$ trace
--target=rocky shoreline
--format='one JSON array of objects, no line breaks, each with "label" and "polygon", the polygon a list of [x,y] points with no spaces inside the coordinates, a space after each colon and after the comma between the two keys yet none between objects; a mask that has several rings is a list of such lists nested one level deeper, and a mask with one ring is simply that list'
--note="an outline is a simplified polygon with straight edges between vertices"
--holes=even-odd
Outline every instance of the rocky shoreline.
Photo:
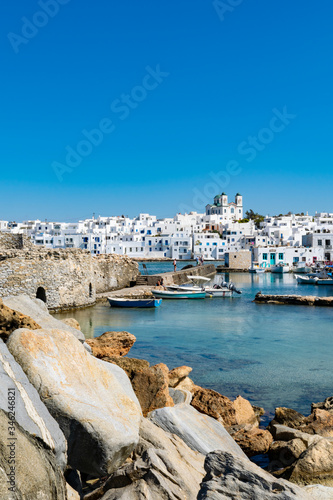
[{"label": "rocky shoreline", "polygon": [[[77,321],[71,319],[60,321],[51,316],[42,301],[22,295],[0,300],[0,450],[0,499],[134,500],[255,499],[333,499],[333,397],[312,405],[310,414],[305,416],[291,409],[277,408],[273,420],[266,429],[260,427],[260,417],[264,412],[239,395],[234,401],[215,391],[198,386],[190,379],[191,367],[182,366],[171,369],[162,363],[152,366],[146,360],[130,358],[130,350],[137,338],[128,332],[106,332],[98,338],[86,340]],[[264,453],[269,456],[269,466],[265,471],[249,459]]]}]

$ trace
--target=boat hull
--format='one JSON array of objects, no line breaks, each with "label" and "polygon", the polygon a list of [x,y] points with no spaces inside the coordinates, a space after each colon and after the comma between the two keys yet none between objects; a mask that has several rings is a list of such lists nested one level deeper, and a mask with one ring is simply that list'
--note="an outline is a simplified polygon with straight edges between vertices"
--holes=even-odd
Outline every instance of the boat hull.
[{"label": "boat hull", "polygon": [[272,274],[273,273],[279,274],[288,273],[290,269],[289,266],[274,266],[270,268]]},{"label": "boat hull", "polygon": [[319,285],[326,285],[333,286],[333,279],[317,279],[316,284]]},{"label": "boat hull", "polygon": [[207,290],[206,288],[206,297],[229,297],[233,296],[233,291],[228,289],[213,289]]},{"label": "boat hull", "polygon": [[296,279],[298,284],[311,284],[313,285],[317,283],[318,279],[319,278],[313,277],[303,276],[295,275]]},{"label": "boat hull", "polygon": [[158,299],[154,298],[150,299],[116,299],[108,298],[109,303],[111,307],[132,308],[155,308],[160,306],[162,302],[162,299]]},{"label": "boat hull", "polygon": [[167,291],[169,290],[164,291],[152,290],[153,295],[157,298],[168,299],[204,299],[206,295],[206,293],[201,291],[194,291],[190,292],[182,291]]}]

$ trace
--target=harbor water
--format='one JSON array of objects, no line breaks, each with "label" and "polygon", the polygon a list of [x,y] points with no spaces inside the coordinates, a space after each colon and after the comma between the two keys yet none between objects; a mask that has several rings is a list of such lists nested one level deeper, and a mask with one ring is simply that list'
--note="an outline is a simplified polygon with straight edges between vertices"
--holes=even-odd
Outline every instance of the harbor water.
[{"label": "harbor water", "polygon": [[[279,275],[275,274],[253,275],[246,273],[231,273],[214,277],[214,282],[219,283],[222,279],[233,282],[244,293],[228,298],[215,298],[200,300],[164,300],[160,308],[154,309],[127,309],[111,308],[105,304],[98,304],[90,308],[57,314],[57,318],[76,317],[87,337],[96,337],[107,331],[127,330],[136,336],[137,340],[128,356],[146,359],[152,364],[163,362],[171,368],[182,365],[192,366],[193,370],[190,376],[196,384],[213,389],[231,398],[240,394],[255,404],[265,408],[269,420],[276,406],[286,406],[306,414],[310,414],[310,405],[332,395],[333,379],[332,359],[333,355],[333,308],[258,304],[253,302],[256,293],[291,294],[333,296],[333,286],[298,285],[292,274]],[[172,263],[147,263],[148,273],[172,271]]]}]

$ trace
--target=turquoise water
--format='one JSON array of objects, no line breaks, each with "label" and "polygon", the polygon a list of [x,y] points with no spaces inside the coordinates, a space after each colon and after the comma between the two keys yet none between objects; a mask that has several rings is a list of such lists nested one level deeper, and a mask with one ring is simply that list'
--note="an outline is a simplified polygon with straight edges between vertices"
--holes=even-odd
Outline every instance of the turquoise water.
[{"label": "turquoise water", "polygon": [[[131,357],[144,358],[153,364],[164,362],[171,368],[185,364],[194,368],[191,377],[198,385],[213,389],[231,398],[240,394],[255,404],[263,407],[270,415],[276,406],[287,406],[306,414],[310,413],[310,404],[332,395],[333,385],[332,359],[333,355],[333,308],[256,304],[252,302],[256,293],[260,290],[264,293],[315,295],[328,296],[333,294],[333,287],[322,287],[307,285],[298,285],[292,274],[282,275],[251,275],[247,273],[237,273],[223,276],[232,280],[243,293],[232,298],[219,298],[189,301],[164,301],[158,309],[112,309],[105,304],[56,316],[61,317],[76,317],[87,337],[97,336],[109,330],[127,330],[136,336],[137,340],[130,352]],[[217,274],[213,280],[220,281],[223,277]]]}]

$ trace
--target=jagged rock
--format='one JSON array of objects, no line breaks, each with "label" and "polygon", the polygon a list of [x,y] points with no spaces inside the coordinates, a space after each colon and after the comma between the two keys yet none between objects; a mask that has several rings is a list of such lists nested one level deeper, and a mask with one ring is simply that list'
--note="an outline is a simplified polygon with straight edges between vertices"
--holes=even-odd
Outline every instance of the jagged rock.
[{"label": "jagged rock", "polygon": [[112,472],[123,463],[137,444],[141,410],[126,373],[118,367],[89,355],[82,344],[68,331],[54,330],[33,330],[20,329],[12,333],[7,344],[9,350],[22,367],[31,383],[35,386],[50,412],[58,422],[68,442],[68,463],[74,469],[91,474],[102,475]]},{"label": "jagged rock", "polygon": [[44,329],[58,329],[71,332],[74,336],[82,342],[86,341],[83,333],[72,327],[63,323],[62,321],[58,320],[48,313],[46,306],[42,301],[35,299],[31,299],[26,295],[20,295],[3,298],[4,305],[31,318]]},{"label": "jagged rock", "polygon": [[201,481],[204,475],[204,456],[192,450],[178,437],[164,431],[146,419],[142,419],[140,430],[140,441],[135,451],[133,461],[119,469],[97,490],[85,496],[85,500],[95,500],[99,498],[106,500],[124,499],[128,500],[155,499],[175,499],[191,500],[195,499],[199,490]]},{"label": "jagged rock", "polygon": [[226,426],[231,426],[236,424],[236,412],[232,401],[228,398],[210,389],[205,389],[197,385],[192,393],[193,397],[191,403],[192,406],[201,413],[208,415],[218,420]]},{"label": "jagged rock", "polygon": [[134,391],[140,403],[143,415],[146,416],[150,411],[167,406],[174,406],[173,400],[169,393],[168,382],[168,369],[166,365],[160,364],[150,367],[148,361],[131,358],[114,357],[112,358],[105,358],[105,360],[116,364],[125,370],[131,382]]},{"label": "jagged rock", "polygon": [[308,448],[289,469],[287,469],[282,475],[291,481],[301,485],[315,484],[319,483],[323,485],[333,487],[333,440],[329,438],[319,437],[318,441],[311,444]]},{"label": "jagged rock", "polygon": [[246,457],[241,449],[232,438],[220,422],[206,415],[200,413],[191,406],[187,404],[179,404],[174,407],[164,408],[153,411],[149,416],[149,419],[165,431],[173,433],[179,436],[190,448],[203,454],[206,454],[216,449],[222,449],[243,457]]},{"label": "jagged rock", "polygon": [[215,451],[207,455],[205,462],[205,469],[207,473],[201,485],[200,491],[197,497],[198,500],[262,500],[310,500],[311,497],[303,490],[299,487],[282,479],[277,479],[248,460],[225,451]]},{"label": "jagged rock", "polygon": [[305,418],[304,415],[292,409],[287,408],[283,407],[279,407],[275,409],[275,414],[274,418],[272,422],[280,424],[292,428],[299,428]]},{"label": "jagged rock", "polygon": [[270,462],[269,467],[270,471],[272,471],[283,468],[289,466],[297,460],[300,456],[307,448],[306,444],[299,438],[296,438],[289,441],[276,441],[272,443],[269,450],[269,454]]},{"label": "jagged rock", "polygon": [[67,325],[80,331],[81,331],[81,328],[79,322],[74,318],[67,318],[60,321],[64,322],[63,323]]},{"label": "jagged rock", "polygon": [[325,399],[324,402],[314,403],[312,403],[311,407],[311,411],[312,413],[316,408],[326,410],[332,412],[333,412],[333,396]]},{"label": "jagged rock", "polygon": [[173,388],[177,386],[186,376],[187,378],[189,374],[192,370],[192,368],[187,366],[181,366],[170,370],[169,375],[169,386]]},{"label": "jagged rock", "polygon": [[270,446],[273,441],[273,437],[269,431],[255,427],[250,424],[231,434],[233,438],[245,453],[249,457],[260,454],[264,454],[268,451]]},{"label": "jagged rock", "polygon": [[236,399],[232,402],[235,409],[235,416],[237,425],[252,424],[258,424],[258,420],[253,408],[250,402],[242,397],[243,396],[238,395]]},{"label": "jagged rock", "polygon": [[[66,484],[61,469],[57,464],[53,452],[43,445],[42,441],[34,437],[26,431],[16,422],[14,433],[16,439],[12,441],[8,439],[8,431],[9,414],[0,409],[0,496],[1,500],[19,500],[23,499],[54,500],[66,500]],[[9,461],[14,459],[14,463]],[[14,466],[14,470],[9,468]],[[14,488],[14,490],[9,490],[9,488]]]},{"label": "jagged rock", "polygon": [[303,424],[302,424],[299,429],[310,434],[316,434],[320,435],[324,437],[333,437],[333,413],[323,409],[315,408],[312,414],[307,417],[303,420]]},{"label": "jagged rock", "polygon": [[18,423],[23,429],[32,435],[36,436],[46,444],[55,454],[56,460],[59,466],[64,469],[67,462],[67,444],[64,436],[58,424],[50,414],[43,402],[42,402],[36,389],[30,382],[20,366],[15,360],[2,340],[0,340],[0,408],[5,411],[9,411],[9,407],[11,407],[10,418],[15,418]]},{"label": "jagged rock", "polygon": [[124,331],[120,332],[106,332],[100,336],[93,339],[87,339],[86,341],[91,348],[94,356],[101,359],[108,357],[123,356],[127,354],[135,342],[136,341],[136,337],[128,332]]},{"label": "jagged rock", "polygon": [[194,390],[195,386],[195,385],[192,380],[188,377],[186,377],[182,379],[174,386],[175,389],[180,390],[184,390],[192,392]]},{"label": "jagged rock", "polygon": [[41,326],[35,322],[32,318],[10,308],[5,305],[0,297],[0,338],[6,341],[11,333],[15,330],[19,328],[39,329]]},{"label": "jagged rock", "polygon": [[278,441],[289,441],[298,438],[304,442],[307,447],[321,439],[321,437],[317,435],[312,435],[293,428],[278,424],[274,424],[270,423],[269,429],[272,434],[274,439]]}]

